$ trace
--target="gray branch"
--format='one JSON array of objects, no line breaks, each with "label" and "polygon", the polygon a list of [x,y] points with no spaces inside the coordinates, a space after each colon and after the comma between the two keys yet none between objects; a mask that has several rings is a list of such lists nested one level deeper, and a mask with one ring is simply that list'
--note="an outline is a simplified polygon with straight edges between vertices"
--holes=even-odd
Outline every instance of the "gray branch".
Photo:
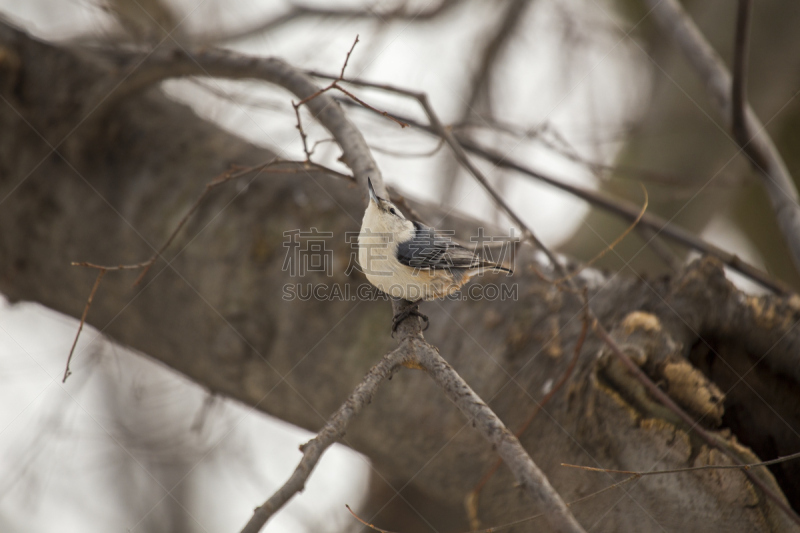
[{"label": "gray branch", "polygon": [[[114,58],[130,68],[132,74],[123,76],[124,81],[112,80],[111,85],[120,85],[105,102],[102,114],[132,95],[166,79],[193,76],[204,76],[234,79],[256,79],[277,85],[289,91],[301,100],[308,98],[319,92],[320,88],[310,77],[279,59],[252,57],[221,50],[188,51],[181,49],[159,49],[141,58],[141,54],[116,51],[110,52]],[[385,197],[387,193],[379,170],[361,133],[351,122],[335,100],[328,93],[322,93],[311,99],[305,104],[311,113],[333,136],[343,151],[343,161],[353,172],[364,196],[367,190],[367,177],[371,178],[377,193]]]},{"label": "gray branch", "polygon": [[494,447],[500,457],[509,468],[518,484],[544,512],[544,516],[554,531],[575,532],[584,531],[542,471],[537,466],[514,435],[450,365],[441,356],[435,348],[424,342],[414,341],[419,363],[433,380],[457,406],[468,420],[472,420],[483,435]]},{"label": "gray branch", "polygon": [[[744,116],[743,129],[747,134],[743,137],[737,136],[736,142],[749,157],[751,162],[762,177],[762,181],[776,215],[777,221],[789,248],[796,267],[800,271],[800,208],[798,204],[798,193],[788,169],[764,127],[750,106],[744,101]],[[677,0],[644,0],[663,32],[677,43],[705,85],[711,101],[727,127],[733,131],[732,79],[722,60],[707,41]]]},{"label": "gray branch", "polygon": [[359,414],[363,407],[369,404],[379,385],[401,365],[408,360],[408,352],[401,347],[384,356],[379,363],[372,367],[348,398],[328,420],[320,432],[311,440],[301,447],[303,456],[289,480],[262,505],[257,508],[251,518],[242,530],[242,533],[258,533],[268,520],[296,494],[304,489],[306,482],[325,450],[343,437],[348,423]]},{"label": "gray branch", "polygon": [[[349,421],[357,415],[370,400],[380,382],[400,364],[423,367],[469,419],[474,420],[486,438],[493,444],[520,484],[536,503],[540,504],[545,511],[545,517],[557,531],[579,533],[583,530],[558,494],[518,441],[500,420],[455,371],[421,336],[419,318],[404,321],[399,330],[402,344],[371,370],[346,401],[328,421],[318,435],[303,447],[303,457],[289,480],[258,509],[245,527],[242,533],[257,533],[272,515],[303,487],[325,449],[342,437]],[[259,79],[284,87],[302,99],[310,98],[307,104],[312,113],[332,134],[342,149],[345,163],[352,169],[362,189],[366,190],[366,177],[371,177],[379,194],[386,194],[381,176],[363,137],[332,98],[320,90],[309,77],[279,59],[271,58],[254,58],[222,51],[203,51],[192,53],[179,50],[151,53],[117,91],[116,101],[166,78],[197,75],[216,76],[237,79]],[[395,306],[410,305],[408,301],[395,302]]]}]

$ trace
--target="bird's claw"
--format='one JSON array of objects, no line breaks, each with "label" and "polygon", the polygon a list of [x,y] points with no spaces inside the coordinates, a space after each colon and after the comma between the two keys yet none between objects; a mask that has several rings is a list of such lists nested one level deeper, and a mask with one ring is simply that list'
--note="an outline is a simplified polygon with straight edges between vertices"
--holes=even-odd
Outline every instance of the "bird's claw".
[{"label": "bird's claw", "polygon": [[392,330],[392,337],[400,323],[410,316],[415,316],[421,318],[425,323],[422,331],[426,331],[429,326],[429,318],[424,314],[419,311],[418,305],[413,305],[415,306],[408,307],[393,317]]}]

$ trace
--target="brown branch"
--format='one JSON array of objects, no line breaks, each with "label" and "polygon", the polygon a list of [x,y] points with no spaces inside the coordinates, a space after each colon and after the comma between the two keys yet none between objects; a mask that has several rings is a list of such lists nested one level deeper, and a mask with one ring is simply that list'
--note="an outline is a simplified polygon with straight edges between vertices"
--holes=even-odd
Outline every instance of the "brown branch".
[{"label": "brown branch", "polygon": [[242,533],[258,533],[270,518],[297,493],[303,490],[306,482],[325,450],[343,437],[347,426],[372,399],[379,385],[395,371],[399,366],[408,361],[411,355],[401,346],[383,357],[366,375],[336,412],[331,416],[317,435],[307,443],[301,446],[302,457],[297,467],[288,480],[263,504],[257,508],[251,518],[242,530]]},{"label": "brown branch", "polygon": [[[624,164],[609,164],[601,163],[581,155],[577,149],[569,143],[559,131],[546,122],[528,129],[520,128],[492,117],[480,117],[480,123],[473,120],[453,126],[459,139],[465,137],[461,132],[467,131],[471,128],[481,128],[499,132],[518,138],[534,140],[569,160],[586,168],[598,179],[605,179],[606,175],[613,173],[616,177],[661,184],[676,187],[684,188],[688,186],[696,186],[698,179],[693,176],[682,176]],[[731,187],[733,183],[726,183],[716,179],[706,187]],[[626,131],[628,138],[632,132]]]},{"label": "brown branch", "polygon": [[63,378],[61,383],[64,383],[71,373],[70,368],[70,363],[72,358],[81,332],[85,323],[86,318],[93,301],[95,295],[101,281],[107,270],[103,267],[99,267],[99,271],[87,300],[80,322],[78,329],[69,353]]},{"label": "brown branch", "polygon": [[[306,104],[310,101],[331,90],[338,90],[359,104],[368,109],[392,120],[403,128],[408,127],[408,124],[398,120],[390,115],[386,111],[381,111],[365,102],[339,85],[338,83],[344,80],[344,73],[354,48],[359,41],[359,36],[357,35],[351,48],[347,54],[339,76],[332,83],[300,101],[296,104],[292,103],[296,112],[301,105]],[[301,135],[303,135],[301,126],[297,128],[301,130]],[[298,115],[298,125],[300,122],[299,113]],[[305,145],[305,137],[303,140]],[[306,154],[308,152],[306,147]]]},{"label": "brown branch", "polygon": [[[499,167],[513,170],[525,176],[541,181],[584,200],[595,206],[606,210],[628,221],[634,221],[638,216],[640,208],[629,202],[609,196],[603,193],[564,182],[541,172],[532,169],[506,156],[487,148],[456,133],[456,137],[465,150]],[[646,227],[653,231],[656,236],[661,235],[687,247],[715,257],[731,268],[775,293],[784,295],[794,293],[792,289],[779,280],[775,279],[736,256],[706,241],[652,213],[645,213],[640,222],[640,227]],[[388,85],[350,79],[346,82],[393,92],[400,92],[405,90]],[[439,136],[433,128],[408,117],[404,117],[394,114],[414,128]],[[330,76],[315,72],[311,74],[325,78]],[[339,102],[346,103],[345,99]]]},{"label": "brown branch", "polygon": [[[757,170],[769,198],[779,226],[790,252],[796,268],[800,270],[800,207],[798,203],[799,195],[792,176],[769,135],[752,109],[744,100],[743,86],[746,39],[746,31],[737,32],[737,48],[742,46],[742,52],[737,55],[741,78],[737,81],[741,91],[742,124],[741,131],[734,140]],[[677,0],[644,0],[664,34],[675,40],[703,82],[711,101],[729,128],[733,127],[734,105],[732,101],[732,89],[735,85],[722,61]],[[748,17],[744,16],[740,6],[738,26],[746,26]]]}]

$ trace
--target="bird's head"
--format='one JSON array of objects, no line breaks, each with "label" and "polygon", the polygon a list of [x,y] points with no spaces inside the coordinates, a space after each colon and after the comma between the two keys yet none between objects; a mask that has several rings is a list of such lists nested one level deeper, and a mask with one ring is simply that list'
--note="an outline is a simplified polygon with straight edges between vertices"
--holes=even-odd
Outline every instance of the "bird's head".
[{"label": "bird's head", "polygon": [[412,222],[406,218],[399,208],[390,201],[379,197],[375,192],[370,179],[368,179],[368,186],[370,199],[362,223],[362,229],[367,228],[373,232],[378,233],[390,233],[401,241],[407,240],[413,233],[414,227]]}]

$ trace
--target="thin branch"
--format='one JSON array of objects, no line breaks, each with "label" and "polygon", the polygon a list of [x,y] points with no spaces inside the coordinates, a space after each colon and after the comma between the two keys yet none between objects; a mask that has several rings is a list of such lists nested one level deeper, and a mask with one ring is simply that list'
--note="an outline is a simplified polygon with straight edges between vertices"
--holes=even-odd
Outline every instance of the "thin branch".
[{"label": "thin branch", "polygon": [[[413,315],[399,324],[397,330],[399,346],[383,358],[356,387],[347,400],[327,421],[322,430],[310,441],[301,447],[303,457],[290,478],[264,504],[257,508],[241,533],[258,533],[270,518],[297,493],[301,491],[323,453],[329,446],[342,438],[349,423],[371,400],[378,386],[400,366],[425,370],[434,381],[485,436],[511,470],[513,475],[530,496],[546,510],[544,516],[557,531],[580,533],[584,532],[564,503],[518,441],[505,427],[497,416],[423,337],[419,318]],[[404,300],[392,300],[395,314],[414,304]]]},{"label": "thin branch", "polygon": [[93,301],[95,295],[102,279],[108,269],[101,267],[100,266],[99,271],[87,300],[80,322],[78,329],[69,353],[63,378],[61,383],[64,383],[71,373],[70,368],[70,364],[81,332],[85,323],[86,318]]},{"label": "thin branch", "polygon": [[[740,78],[735,85],[722,61],[677,0],[644,0],[664,34],[675,40],[703,82],[710,99],[725,122],[732,130],[734,113],[743,115],[740,131],[735,140],[762,178],[762,183],[768,195],[780,229],[791,253],[796,268],[800,270],[800,207],[798,203],[798,192],[790,173],[768,133],[752,109],[744,100],[744,88],[746,33],[749,10],[740,8],[737,27],[743,27],[741,32],[737,31],[737,48],[741,48],[735,61],[740,65]],[[741,95],[741,111],[735,111],[732,91],[738,84]]]},{"label": "thin branch", "polygon": [[559,284],[577,276],[584,270],[592,265],[598,260],[605,256],[608,252],[613,250],[627,235],[637,227],[645,213],[647,209],[649,201],[647,191],[644,186],[640,184],[645,197],[643,205],[637,218],[630,224],[626,230],[622,233],[611,243],[589,260],[573,272],[569,274],[567,278],[563,278],[554,280],[554,283]]},{"label": "thin branch", "polygon": [[339,78],[342,79],[344,78],[346,68],[349,62],[350,57],[355,47],[359,41],[359,36],[357,35],[350,49],[347,53],[345,60],[341,69]]},{"label": "thin branch", "polygon": [[355,388],[348,398],[328,420],[320,432],[307,443],[301,446],[302,458],[289,479],[263,504],[257,508],[251,518],[242,530],[242,533],[258,533],[270,518],[297,493],[303,490],[308,479],[325,450],[344,436],[346,428],[350,421],[356,417],[364,407],[370,403],[379,385],[412,356],[401,346],[383,357],[380,362],[373,366],[363,379]]},{"label": "thin branch", "polygon": [[[354,42],[347,54],[339,76],[330,84],[298,102],[297,104],[292,103],[296,113],[299,107],[327,92],[334,89],[341,92],[359,104],[366,108],[392,120],[403,128],[408,127],[408,124],[398,120],[390,115],[386,111],[381,111],[368,104],[356,96],[339,85],[340,81],[344,80],[344,73],[354,48],[359,41],[359,37],[357,34]],[[299,123],[299,113],[298,115],[298,125]]]},{"label": "thin branch", "polygon": [[[124,67],[125,79],[103,104],[97,115],[101,116],[127,98],[163,80],[191,76],[204,76],[234,79],[258,79],[284,88],[300,99],[297,105],[306,105],[312,116],[322,124],[336,140],[343,152],[343,161],[352,171],[364,195],[367,191],[367,177],[371,178],[377,194],[385,196],[386,192],[381,173],[377,166],[361,133],[349,120],[338,104],[307,75],[277,58],[265,58],[246,56],[232,51],[199,49],[191,52],[181,49],[159,48],[148,55],[120,50],[107,51],[107,55]],[[112,80],[116,85],[120,82]]]},{"label": "thin branch", "polygon": [[[513,170],[528,177],[541,181],[584,200],[593,205],[606,210],[628,221],[634,221],[638,216],[640,208],[629,202],[609,196],[603,193],[564,182],[541,172],[532,169],[510,158],[483,146],[456,133],[456,137],[465,150],[499,167]],[[706,241],[652,213],[645,213],[640,222],[640,227],[647,227],[654,231],[656,235],[662,235],[687,247],[715,257],[731,268],[775,293],[783,295],[794,293],[792,289],[782,282],[770,276],[736,256]],[[401,92],[401,89],[387,85],[349,79],[345,82],[393,92]],[[438,136],[438,134],[431,126],[423,124],[411,118],[394,115],[413,127]],[[329,77],[317,72],[313,72],[314,76]],[[340,99],[341,104],[347,102]]]},{"label": "thin branch", "polygon": [[769,466],[786,462],[800,458],[800,451],[793,454],[777,458],[772,460],[749,464],[727,465],[705,465],[694,467],[662,470],[644,471],[633,471],[609,469],[605,469],[565,463],[561,463],[561,466],[579,469],[593,472],[614,473],[641,476],[645,476],[665,474],[683,473],[708,470],[721,470],[725,469],[748,470],[752,468]]},{"label": "thin branch", "polygon": [[[65,382],[71,373],[69,366],[89,310],[96,292],[102,279],[106,272],[128,270],[142,270],[133,285],[138,285],[150,269],[169,246],[185,224],[194,213],[211,190],[222,184],[253,172],[286,173],[296,173],[299,169],[268,169],[271,165],[290,162],[274,157],[265,163],[245,168],[235,167],[217,176],[208,183],[199,197],[181,219],[162,246],[146,261],[138,263],[109,266],[86,262],[72,262],[70,265],[99,270],[98,276],[87,300],[80,324],[68,356],[65,373],[62,382]],[[345,175],[316,163],[306,162],[300,170],[315,169],[348,179],[353,180],[352,176]]]},{"label": "thin branch", "polygon": [[264,163],[235,172],[228,171],[216,177],[205,186],[204,190],[187,212],[186,212],[162,246],[158,249],[144,265],[142,271],[135,281],[134,286],[139,285],[155,262],[169,246],[189,219],[199,207],[207,195],[215,188],[222,184],[253,172],[259,172],[264,171],[267,167],[282,161],[276,156]]},{"label": "thin branch", "polygon": [[[409,346],[409,352],[414,354],[414,363],[424,370],[483,435],[492,446],[510,470],[517,483],[545,512],[545,518],[554,530],[566,532],[583,532],[582,528],[548,480],[544,473],[539,469],[514,435],[505,426],[500,419],[441,356],[436,348],[424,341],[420,330],[421,322],[417,319],[407,320],[400,324],[398,331],[403,337],[401,342]],[[409,302],[394,300],[393,306],[396,315],[404,306],[413,305]]]},{"label": "thin branch", "polygon": [[293,100],[291,103],[295,113],[296,117],[296,128],[300,135],[303,147],[306,162],[311,162],[311,154],[308,147],[307,140],[307,136],[302,126],[302,122],[299,109],[302,102],[296,104]]}]

